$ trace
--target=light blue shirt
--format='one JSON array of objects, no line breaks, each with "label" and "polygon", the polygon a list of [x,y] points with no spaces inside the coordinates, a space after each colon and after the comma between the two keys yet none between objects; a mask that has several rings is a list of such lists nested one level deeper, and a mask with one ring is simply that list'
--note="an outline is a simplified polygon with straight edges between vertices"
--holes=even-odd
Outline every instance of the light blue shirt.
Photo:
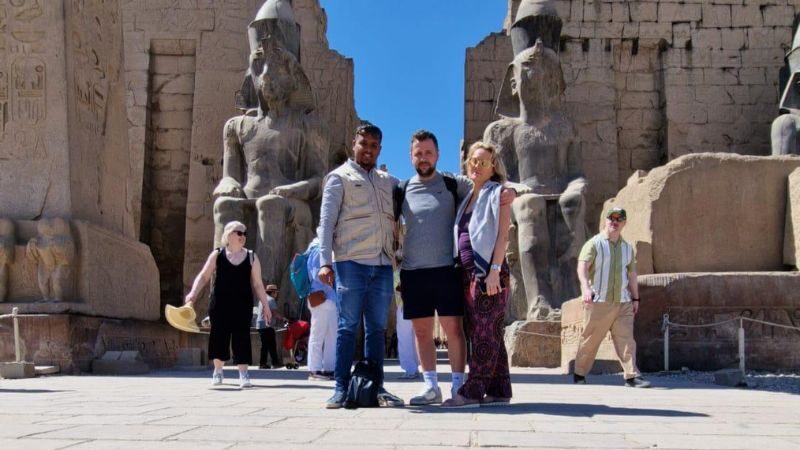
[{"label": "light blue shirt", "polygon": [[323,291],[326,299],[336,301],[337,297],[336,291],[330,286],[320,281],[318,274],[320,266],[320,247],[312,242],[311,246],[309,248],[309,253],[307,261],[307,269],[311,287],[310,292]]}]

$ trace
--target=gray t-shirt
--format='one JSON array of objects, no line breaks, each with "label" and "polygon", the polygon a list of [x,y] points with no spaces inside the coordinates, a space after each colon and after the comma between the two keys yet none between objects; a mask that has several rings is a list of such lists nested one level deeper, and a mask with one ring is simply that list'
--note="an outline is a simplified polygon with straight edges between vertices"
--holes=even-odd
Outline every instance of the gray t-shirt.
[{"label": "gray t-shirt", "polygon": [[[449,266],[453,264],[453,230],[456,206],[452,194],[447,188],[441,173],[437,172],[431,180],[422,181],[416,175],[409,180],[402,208],[402,214],[405,221],[406,231],[403,247],[403,260],[401,266],[402,270],[409,270]],[[472,187],[471,181],[465,177],[456,175],[459,204],[469,193]]]}]

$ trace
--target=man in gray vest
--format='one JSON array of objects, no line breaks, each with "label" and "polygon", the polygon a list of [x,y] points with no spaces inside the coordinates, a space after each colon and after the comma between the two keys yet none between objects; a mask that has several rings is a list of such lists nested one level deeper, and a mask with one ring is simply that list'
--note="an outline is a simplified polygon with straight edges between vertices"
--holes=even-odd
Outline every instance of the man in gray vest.
[{"label": "man in gray vest", "polygon": [[[318,233],[320,241],[320,261],[319,280],[331,286],[336,286],[338,297],[338,322],[335,373],[335,391],[325,404],[327,409],[342,408],[351,375],[357,329],[363,317],[365,330],[365,358],[377,362],[382,369],[384,357],[385,331],[390,303],[393,297],[393,277],[392,262],[394,257],[395,231],[393,192],[398,180],[375,167],[381,148],[382,132],[377,126],[366,124],[357,128],[353,144],[353,157],[327,175],[325,180]],[[382,389],[377,397],[380,404],[386,406],[401,406],[404,401]]]}]

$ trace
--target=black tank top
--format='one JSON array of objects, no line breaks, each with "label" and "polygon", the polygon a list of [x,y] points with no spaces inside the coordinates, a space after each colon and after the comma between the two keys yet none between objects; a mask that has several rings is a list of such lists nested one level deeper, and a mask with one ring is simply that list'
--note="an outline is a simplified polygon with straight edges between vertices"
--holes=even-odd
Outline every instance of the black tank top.
[{"label": "black tank top", "polygon": [[247,311],[252,315],[253,299],[253,294],[251,286],[251,273],[252,267],[251,260],[252,254],[250,250],[244,261],[238,265],[233,265],[228,259],[224,248],[220,248],[217,256],[213,298],[213,303],[210,308],[232,312],[243,312]]}]

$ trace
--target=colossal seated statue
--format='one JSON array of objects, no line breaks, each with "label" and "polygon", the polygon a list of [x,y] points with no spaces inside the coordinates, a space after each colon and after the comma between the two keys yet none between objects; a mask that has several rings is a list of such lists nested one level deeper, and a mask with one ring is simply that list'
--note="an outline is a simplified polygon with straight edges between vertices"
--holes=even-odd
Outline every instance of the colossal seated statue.
[{"label": "colossal seated statue", "polygon": [[323,128],[313,113],[315,103],[309,82],[299,62],[299,31],[289,1],[268,0],[259,11],[256,18],[249,26],[250,56],[249,68],[240,97],[243,109],[251,107],[245,114],[230,119],[224,126],[223,176],[214,192],[215,246],[219,244],[224,225],[231,220],[238,220],[248,225],[248,248],[254,248],[261,262],[263,282],[280,285],[292,254],[308,245],[314,234],[310,203],[318,199],[327,161],[327,142]]},{"label": "colossal seated statue", "polygon": [[553,48],[557,48],[562,23],[549,2],[529,1],[521,3],[511,33],[515,56],[508,68],[497,103],[497,112],[502,118],[490,124],[485,131],[484,140],[496,146],[508,170],[510,180],[526,185],[532,192],[518,196],[512,205],[512,221],[517,233],[517,249],[511,249],[519,263],[527,307],[527,319],[547,319],[566,300],[578,295],[579,285],[575,271],[579,248],[586,239],[585,202],[586,179],[582,176],[580,146],[575,127],[561,105],[565,84],[558,54]]},{"label": "colossal seated statue", "polygon": [[800,140],[798,136],[800,132],[800,28],[795,35],[792,48],[786,55],[786,65],[782,70],[782,79],[788,79],[782,94],[779,107],[781,114],[772,122],[771,131],[771,146],[773,155],[800,154]]}]

